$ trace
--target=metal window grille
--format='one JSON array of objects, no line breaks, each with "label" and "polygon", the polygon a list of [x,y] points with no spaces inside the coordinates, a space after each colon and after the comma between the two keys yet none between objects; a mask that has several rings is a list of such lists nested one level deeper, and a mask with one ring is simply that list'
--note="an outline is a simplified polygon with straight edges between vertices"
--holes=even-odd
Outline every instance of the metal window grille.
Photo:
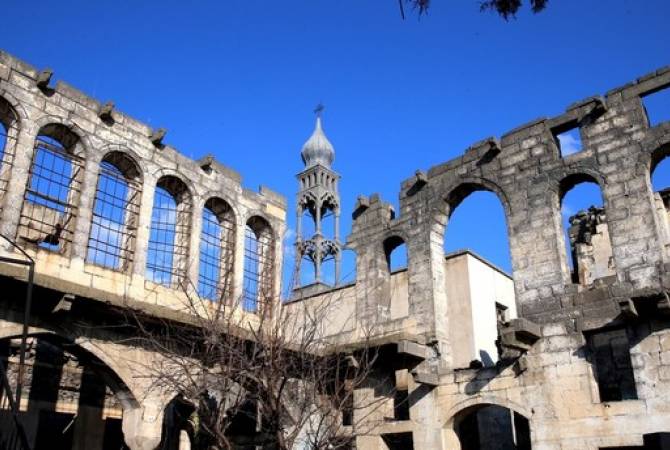
[{"label": "metal window grille", "polygon": [[64,251],[72,239],[72,231],[77,210],[76,202],[79,197],[80,187],[80,172],[82,168],[82,160],[69,153],[59,141],[40,134],[37,139],[35,145],[35,150],[31,167],[20,220],[20,234],[26,241],[34,243],[43,248],[54,251]]},{"label": "metal window grille", "polygon": [[87,261],[94,264],[117,270],[126,270],[132,261],[134,244],[136,234],[140,192],[138,183],[130,178],[131,174],[125,173],[111,161],[103,161],[100,166],[100,171],[93,210],[93,216],[88,244]]},{"label": "metal window grille", "polygon": [[205,204],[203,212],[202,230],[200,244],[199,285],[199,292],[202,297],[214,300],[221,299],[230,294],[233,279],[234,231],[234,223],[231,209],[225,202],[212,199]]},{"label": "metal window grille", "polygon": [[188,245],[190,224],[188,218],[188,213],[190,209],[185,189],[178,180],[162,179],[158,184],[155,191],[150,235],[147,258],[147,278],[156,283],[171,287],[178,287],[179,283],[185,278],[186,260],[188,253]]},{"label": "metal window grille", "polygon": [[0,117],[0,197],[6,193],[10,174],[14,158],[14,150],[16,139],[16,129],[13,125],[5,126]]},{"label": "metal window grille", "polygon": [[257,312],[264,302],[270,298],[272,293],[273,257],[273,244],[272,233],[269,225],[256,221],[256,223],[248,224],[245,229],[245,248],[243,294],[243,309],[252,312]]}]

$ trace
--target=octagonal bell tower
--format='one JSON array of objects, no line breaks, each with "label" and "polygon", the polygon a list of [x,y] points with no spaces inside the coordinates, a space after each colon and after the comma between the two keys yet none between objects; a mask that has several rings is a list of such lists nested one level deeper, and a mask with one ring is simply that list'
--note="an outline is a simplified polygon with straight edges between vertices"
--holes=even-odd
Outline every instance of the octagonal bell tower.
[{"label": "octagonal bell tower", "polygon": [[[320,104],[315,111],[317,117],[314,131],[302,148],[301,155],[305,168],[297,176],[299,184],[299,191],[297,195],[297,215],[295,277],[295,288],[301,288],[301,266],[304,260],[312,264],[314,268],[314,288],[322,287],[339,284],[340,275],[341,253],[342,246],[339,235],[340,201],[338,189],[340,175],[331,169],[335,154],[334,149],[324,132],[322,126],[322,115],[323,108]],[[330,283],[325,281],[322,269],[323,263],[332,258],[334,262],[334,277]],[[302,224],[303,216],[306,211],[314,226],[313,236],[303,237]],[[323,219],[333,215],[333,225],[332,236],[323,230]]]}]

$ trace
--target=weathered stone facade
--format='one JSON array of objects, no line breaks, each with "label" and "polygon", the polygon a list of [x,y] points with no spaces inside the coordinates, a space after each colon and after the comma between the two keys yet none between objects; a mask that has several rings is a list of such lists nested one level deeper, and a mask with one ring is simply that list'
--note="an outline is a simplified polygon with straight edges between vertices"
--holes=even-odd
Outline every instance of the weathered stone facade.
[{"label": "weathered stone facade", "polygon": [[[389,436],[411,436],[415,449],[479,448],[468,443],[462,427],[479,410],[479,428],[491,430],[498,414],[492,405],[514,411],[515,427],[519,414],[527,420],[533,449],[669,448],[670,419],[669,331],[670,318],[666,195],[652,192],[650,173],[670,152],[670,121],[651,127],[641,99],[670,86],[670,68],[664,68],[605,94],[573,104],[559,117],[538,119],[497,138],[488,138],[469,147],[461,157],[418,173],[401,184],[399,217],[377,196],[359,198],[348,245],[357,251],[357,281],[351,307],[356,310],[344,339],[355,339],[357,328],[376,320],[379,333],[397,344],[400,355],[403,338],[426,346],[418,363],[388,369],[409,371],[414,376],[400,382],[408,392],[410,408],[409,420],[389,422],[379,430],[379,436],[365,438],[364,448],[405,448],[406,444],[390,444]],[[472,191],[489,190],[498,196],[506,215],[518,316],[500,327],[501,362],[493,368],[463,367],[461,341],[454,339],[453,330],[488,325],[455,320],[457,299],[450,297],[443,249],[444,235],[452,212]],[[592,214],[588,240],[574,228],[575,278],[570,268],[561,221],[562,196],[578,183],[595,181],[602,191],[605,210]],[[387,269],[387,241],[405,242],[408,254],[407,289],[409,294],[406,317],[393,317],[392,277]],[[578,127],[582,144],[582,151],[562,157],[557,135]],[[480,436],[482,448],[531,448],[517,435],[516,447],[507,446],[491,432]],[[486,439],[498,442],[499,447],[485,445]]]},{"label": "weathered stone facade", "polygon": [[[123,431],[127,445],[134,449],[153,449],[159,442],[162,409],[173,393],[149,393],[143,368],[152,363],[152,355],[138,348],[118,343],[123,337],[112,330],[124,321],[123,316],[108,315],[110,310],[131,306],[159,316],[174,317],[180,313],[185,293],[177,284],[185,279],[198,280],[201,229],[203,225],[203,210],[213,198],[232,213],[233,254],[231,260],[231,295],[240,298],[246,295],[243,265],[246,240],[250,229],[263,236],[270,248],[259,260],[260,268],[255,286],[280,293],[281,243],[285,228],[285,198],[264,187],[257,193],[242,188],[239,174],[208,157],[194,162],[160,141],[164,132],[154,130],[107,105],[103,105],[62,82],[50,88],[48,75],[0,51],[0,122],[7,133],[3,148],[0,233],[19,244],[35,262],[35,289],[30,334],[45,342],[76,347],[81,360],[100,369],[106,385],[113,388],[123,407]],[[136,195],[138,199],[127,206],[125,224],[130,230],[117,240],[122,254],[131,254],[124,263],[111,268],[96,262],[91,250],[96,196],[100,188],[101,162],[113,162],[123,168],[121,154],[132,169],[126,172],[129,188],[128,198]],[[153,282],[147,269],[147,256],[150,250],[154,194],[162,179],[170,181],[164,185],[167,191],[172,184],[185,187],[174,195],[179,200],[176,212],[175,248],[184,249],[174,260],[174,276],[171,283]],[[20,338],[26,275],[26,267],[3,263],[0,267],[4,292],[0,325],[0,339]],[[40,186],[32,182],[39,161],[47,183],[58,178],[59,163],[46,164],[48,152],[36,163],[38,135],[53,139],[45,145],[61,144],[73,154],[69,194],[62,195],[56,188],[54,198],[28,197],[27,190],[40,191]],[[1,255],[25,260],[21,252],[3,240]],[[67,231],[53,237],[61,219]],[[11,352],[0,356],[11,363],[15,359]],[[101,243],[95,250],[106,249]],[[77,448],[95,449],[91,445]]]},{"label": "weathered stone facade", "polygon": [[[669,448],[670,418],[670,237],[666,196],[652,191],[649,174],[670,151],[670,121],[651,127],[641,99],[670,86],[670,70],[666,67],[601,96],[575,103],[558,117],[533,121],[502,136],[475,143],[460,157],[412,176],[401,184],[399,217],[377,195],[359,197],[347,245],[358,253],[356,283],[285,303],[284,308],[308,308],[329,297],[340,298],[340,311],[324,329],[354,347],[370,324],[375,324],[373,340],[388,357],[376,377],[391,374],[396,383],[384,389],[360,389],[356,398],[380,397],[385,405],[374,413],[384,423],[371,434],[357,437],[357,449],[446,449],[495,448],[538,449]],[[232,271],[231,296],[245,298],[245,229],[266,223],[263,234],[271,243],[256,284],[277,294],[280,288],[281,246],[286,207],[284,199],[266,188],[255,194],[241,188],[239,176],[210,158],[194,162],[162,143],[163,135],[61,82],[50,88],[48,75],[0,52],[0,118],[7,134],[0,177],[0,233],[19,243],[36,262],[35,310],[28,330],[33,337],[55,346],[66,343],[83,366],[95,365],[122,407],[124,439],[132,450],[154,449],[159,440],[162,409],[173,393],[150,392],[142,368],[152,363],[153,354],[121,342],[112,326],[120,310],[131,305],[162,317],[178,316],[181,293],[174,280],[198,280],[203,209],[211,197],[225,201],[234,216]],[[451,213],[472,191],[489,190],[499,197],[505,212],[511,249],[516,314],[507,315],[491,301],[491,319],[475,320],[474,294],[463,298],[453,279],[455,259],[444,258],[443,241]],[[125,233],[124,263],[111,268],[92,263],[89,252],[100,167],[110,153],[118,163],[121,154],[134,163],[133,190],[139,197],[134,221]],[[168,189],[175,183],[161,184],[165,177],[179,181],[176,216],[183,240],[169,284],[153,282],[146,269],[152,242],[152,213],[157,187]],[[53,206],[27,197],[35,170],[36,139],[40,134],[60,142],[71,155],[73,189]],[[566,192],[584,180],[600,185],[605,211],[573,233],[576,256],[578,277],[571,272],[561,222],[561,202]],[[3,287],[9,293],[0,310],[0,339],[16,339],[21,332],[26,269],[0,262]],[[462,343],[476,338],[477,327],[494,327],[499,354],[490,364],[478,358],[475,347]],[[562,157],[557,134],[579,127],[583,150]],[[487,280],[467,280],[469,293],[477,283],[510,283],[497,269],[468,267],[464,272]],[[407,270],[391,273],[388,253],[403,242],[407,247]],[[1,255],[22,258],[21,252],[4,243]],[[586,271],[580,261],[594,262]],[[503,290],[487,292],[489,300]]]}]

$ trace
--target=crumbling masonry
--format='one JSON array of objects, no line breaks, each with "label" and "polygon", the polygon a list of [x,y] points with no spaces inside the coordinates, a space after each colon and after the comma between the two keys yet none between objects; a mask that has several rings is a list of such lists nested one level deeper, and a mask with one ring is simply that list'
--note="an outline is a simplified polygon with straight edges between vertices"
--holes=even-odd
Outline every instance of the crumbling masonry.
[{"label": "crumbling masonry", "polygon": [[[410,177],[401,184],[399,215],[377,195],[359,197],[346,246],[356,252],[356,283],[298,291],[282,308],[308,308],[329,297],[338,299],[336,311],[323,326],[333,337],[355,346],[373,322],[373,341],[387,358],[373,376],[393,380],[387,389],[359,389],[354,398],[380,397],[385,406],[374,412],[381,422],[373,434],[356,436],[357,449],[670,449],[670,232],[667,194],[653,192],[649,174],[670,152],[670,121],[650,126],[642,99],[670,86],[670,68],[664,68],[605,94],[573,104],[561,116],[536,120],[506,134],[473,144],[462,156]],[[285,228],[286,200],[264,187],[258,194],[242,189],[239,175],[209,157],[194,162],[162,142],[165,130],[154,130],[60,82],[52,86],[49,72],[38,70],[5,53],[0,53],[0,121],[4,130],[0,176],[0,231],[35,260],[34,310],[29,323],[31,350],[20,409],[36,449],[66,438],[62,448],[102,449],[105,442],[124,443],[133,450],[153,450],[160,439],[161,412],[173,394],[150,392],[141,370],[154,356],[119,340],[112,325],[128,302],[162,318],[177,314],[180,281],[201,280],[203,288],[241,298],[250,316],[260,309],[261,293],[280,292],[281,237]],[[469,251],[445,256],[443,246],[450,215],[468,195],[480,189],[495,193],[505,208],[513,271],[511,277]],[[0,315],[0,359],[14,378],[23,313],[26,272],[24,266],[1,262],[2,292]],[[569,234],[572,254],[567,251],[561,220],[561,201],[570,188],[587,180],[600,186],[605,205],[572,218]],[[578,128],[583,150],[562,157],[557,134]],[[215,253],[200,240],[213,235],[207,210],[220,220],[225,251]],[[407,269],[391,272],[388,254],[403,242],[407,249]],[[4,392],[0,404],[1,443],[10,428]],[[126,186],[123,195],[105,195],[101,180]],[[8,243],[2,246],[2,256],[26,258]],[[235,276],[224,285],[215,278],[226,266]],[[72,422],[67,435],[58,425]],[[113,206],[97,210],[98,200]],[[59,383],[39,383],[46,379],[60,379]]]}]

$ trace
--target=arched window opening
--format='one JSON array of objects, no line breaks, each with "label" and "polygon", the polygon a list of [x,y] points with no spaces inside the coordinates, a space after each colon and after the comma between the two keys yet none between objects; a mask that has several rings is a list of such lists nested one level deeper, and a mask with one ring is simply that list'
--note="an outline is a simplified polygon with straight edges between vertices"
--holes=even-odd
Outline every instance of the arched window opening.
[{"label": "arched window opening", "polygon": [[[453,191],[447,199],[447,221],[444,240],[445,259],[444,270],[446,296],[452,309],[454,323],[463,324],[450,330],[452,341],[465,343],[455,355],[455,364],[459,367],[467,367],[474,363],[478,365],[493,366],[500,359],[498,343],[501,316],[508,320],[517,317],[513,277],[509,275],[512,268],[504,207],[497,195],[477,185],[463,185]],[[505,315],[500,314],[501,308],[505,308]]]},{"label": "arched window opening", "polygon": [[14,158],[14,153],[15,145],[18,133],[18,129],[17,125],[18,121],[16,114],[9,103],[0,97],[0,199],[6,191]]},{"label": "arched window opening", "polygon": [[667,156],[670,152],[670,146],[666,146],[652,156],[651,177],[651,186],[654,194],[654,208],[656,212],[658,226],[661,240],[666,252],[670,252],[670,160]]},{"label": "arched window opening", "polygon": [[25,241],[35,244],[42,248],[53,251],[66,251],[72,240],[73,231],[81,185],[83,160],[74,153],[79,141],[77,136],[63,125],[50,125],[42,129],[36,140],[20,221],[19,234]]},{"label": "arched window opening", "polygon": [[474,407],[462,412],[454,420],[454,430],[460,442],[461,450],[531,450],[530,424],[527,418],[516,412],[502,406],[485,404]]},{"label": "arched window opening", "polygon": [[389,273],[391,273],[407,267],[407,252],[406,245],[403,239],[397,236],[393,236],[388,238],[383,242],[383,246]]},{"label": "arched window opening", "polygon": [[127,156],[120,152],[114,152],[105,156],[101,162],[93,210],[91,229],[88,244],[87,261],[94,264],[113,269],[125,271],[129,268],[133,260],[141,191],[140,173],[135,163]]},{"label": "arched window opening", "polygon": [[471,193],[455,204],[451,203],[448,224],[445,232],[444,249],[447,254],[466,249],[473,251],[491,263],[499,267],[506,272],[511,273],[512,269],[509,242],[504,209],[498,197],[490,191],[480,190]]},{"label": "arched window opening", "polygon": [[568,270],[573,283],[585,286],[592,285],[595,280],[616,275],[612,249],[600,187],[592,177],[584,175],[578,175],[566,178],[561,184],[561,209],[565,243],[567,255]]},{"label": "arched window opening", "polygon": [[233,283],[234,236],[235,224],[232,210],[226,202],[220,199],[212,198],[207,201],[203,210],[201,239],[200,244],[199,285],[199,296],[212,300],[223,299],[230,294]]},{"label": "arched window opening", "polygon": [[190,196],[184,183],[173,177],[167,176],[160,179],[157,184],[154,197],[150,235],[147,256],[147,278],[155,283],[171,287],[177,287],[186,277],[187,262],[190,233]]},{"label": "arched window opening", "polygon": [[258,312],[260,308],[272,301],[273,292],[272,287],[274,276],[274,240],[273,231],[268,222],[260,217],[256,216],[248,220],[245,230],[245,243],[243,289],[243,310],[251,312]]}]

